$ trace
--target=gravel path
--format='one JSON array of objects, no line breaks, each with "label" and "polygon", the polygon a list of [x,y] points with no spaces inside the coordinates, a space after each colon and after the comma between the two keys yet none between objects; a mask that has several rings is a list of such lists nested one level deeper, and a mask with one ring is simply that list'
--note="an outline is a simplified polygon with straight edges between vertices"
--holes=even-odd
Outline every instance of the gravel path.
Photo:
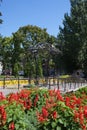
[{"label": "gravel path", "polygon": [[1,91],[4,95],[8,95],[10,93],[15,93],[21,91],[17,89],[13,89],[9,88],[10,89],[4,88],[6,89],[0,88],[0,93]]}]

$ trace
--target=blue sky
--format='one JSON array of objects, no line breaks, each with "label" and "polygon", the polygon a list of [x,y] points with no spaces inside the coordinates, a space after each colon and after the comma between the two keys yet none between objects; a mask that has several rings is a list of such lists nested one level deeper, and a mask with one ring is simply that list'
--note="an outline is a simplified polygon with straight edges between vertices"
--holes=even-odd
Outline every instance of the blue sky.
[{"label": "blue sky", "polygon": [[1,2],[0,11],[1,11],[3,15],[2,17],[3,21],[4,21],[2,25],[0,25],[0,32],[2,35],[3,36],[11,36],[12,33],[15,32],[19,29],[19,27],[27,25],[34,25],[38,26],[42,28],[47,28],[47,32],[51,35],[57,36],[57,35],[59,31],[59,26],[60,26],[64,25],[62,23],[64,18],[64,14],[67,13],[69,14],[70,12],[70,1],[68,0],[3,0],[2,4]]}]

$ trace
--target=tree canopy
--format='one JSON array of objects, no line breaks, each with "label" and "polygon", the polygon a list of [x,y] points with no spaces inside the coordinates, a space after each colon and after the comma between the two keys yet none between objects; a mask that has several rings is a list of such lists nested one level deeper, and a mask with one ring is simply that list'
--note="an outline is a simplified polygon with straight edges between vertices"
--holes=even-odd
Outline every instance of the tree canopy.
[{"label": "tree canopy", "polygon": [[[43,67],[42,69],[43,63],[43,58],[48,59],[49,57],[48,53],[51,54],[49,50],[50,48],[48,47],[55,43],[56,39],[54,36],[50,36],[46,31],[46,29],[41,29],[41,28],[37,26],[27,25],[28,26],[20,27],[17,32],[13,33],[13,40],[12,44],[13,48],[12,61],[13,74],[15,74],[15,67],[19,69],[19,70],[22,69],[26,73],[24,74],[30,76],[35,74],[36,72],[36,67],[38,67],[38,68],[37,71],[38,69],[37,75],[41,76],[42,74]],[[42,48],[41,50],[40,45],[42,42],[45,48]],[[47,45],[49,46],[45,46],[45,43],[49,43]],[[35,59],[37,58],[37,63],[36,63]],[[32,47],[33,49],[33,50],[31,49]]]},{"label": "tree canopy", "polygon": [[80,56],[81,52],[84,53],[81,51],[81,47],[82,49],[85,41],[86,42],[87,28],[87,24],[86,26],[87,20],[87,1],[85,0],[70,0],[71,6],[71,11],[69,16],[67,13],[64,15],[63,25],[64,25],[63,29],[61,26],[60,28],[60,32],[58,36],[58,40],[60,45],[63,52],[63,56],[62,57],[64,64],[64,66],[67,71],[68,72],[72,72],[72,71],[81,67],[81,65],[79,61],[81,60]]}]

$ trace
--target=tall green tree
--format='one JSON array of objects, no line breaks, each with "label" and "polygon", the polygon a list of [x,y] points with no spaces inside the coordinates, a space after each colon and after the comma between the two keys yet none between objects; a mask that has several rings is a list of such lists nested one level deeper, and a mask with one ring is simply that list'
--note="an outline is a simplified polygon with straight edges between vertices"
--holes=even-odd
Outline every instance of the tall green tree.
[{"label": "tall green tree", "polygon": [[86,23],[87,10],[87,6],[84,5],[87,3],[86,0],[70,0],[71,6],[71,11],[69,16],[67,13],[64,15],[63,25],[64,25],[63,29],[61,26],[60,29],[60,34],[58,36],[59,45],[63,52],[62,59],[62,60],[64,63],[65,70],[67,70],[67,72],[71,72],[76,69],[80,68],[80,65],[78,60],[79,52],[80,51],[82,46],[83,46],[85,37],[85,32],[84,32],[87,26],[86,25],[87,21]]},{"label": "tall green tree", "polygon": [[13,75],[18,75],[18,71],[20,71],[22,65],[21,64],[21,59],[22,61],[21,57],[24,57],[22,45],[22,38],[20,33],[16,32],[17,33],[13,33],[12,41],[13,39],[12,44],[13,48],[12,57],[11,64],[12,62],[12,71]]},{"label": "tall green tree", "polygon": [[3,37],[5,38],[1,38],[0,43],[0,61],[1,61],[3,66],[3,70],[6,70],[11,68],[11,62],[13,49],[12,42],[12,38],[10,37]]},{"label": "tall green tree", "polygon": [[80,37],[82,40],[82,46],[80,52],[79,50],[79,54],[78,57],[81,68],[83,69],[87,76],[87,1],[85,0],[84,0],[82,4],[81,12],[82,16],[80,20],[81,26],[81,31],[82,29]]}]

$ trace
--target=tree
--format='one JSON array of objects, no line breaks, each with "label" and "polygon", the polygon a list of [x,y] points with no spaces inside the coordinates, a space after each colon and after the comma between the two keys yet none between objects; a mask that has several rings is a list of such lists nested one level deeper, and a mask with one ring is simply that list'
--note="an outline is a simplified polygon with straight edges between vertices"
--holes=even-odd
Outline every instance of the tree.
[{"label": "tree", "polygon": [[66,13],[64,16],[63,24],[64,26],[62,29],[60,26],[60,34],[58,36],[59,45],[61,48],[63,52],[62,59],[64,63],[64,66],[68,73],[69,72],[73,72],[73,70],[80,68],[80,65],[78,60],[79,52],[80,51],[83,44],[84,39],[86,35],[85,36],[84,30],[86,29],[87,31],[86,26],[87,21],[86,23],[87,10],[87,6],[84,5],[87,3],[86,0],[70,0],[71,4],[71,11],[70,16]]},{"label": "tree", "polygon": [[3,37],[5,38],[1,38],[0,43],[0,61],[2,62],[3,66],[3,70],[6,70],[11,68],[11,57],[12,59],[11,55],[12,57],[13,48],[11,44],[12,44],[12,38],[10,37],[11,38],[7,37]]},{"label": "tree", "polygon": [[87,38],[86,38],[82,47],[80,51],[79,52],[79,56],[78,57],[80,64],[80,65],[84,72],[87,77]]},{"label": "tree", "polygon": [[19,72],[21,68],[21,59],[22,61],[21,57],[23,56],[24,57],[22,45],[22,38],[20,33],[16,32],[17,33],[13,33],[12,42],[13,49],[12,54],[11,58],[12,56],[11,64],[12,62],[12,73],[13,75],[17,75],[18,74],[18,70]]},{"label": "tree", "polygon": [[[29,49],[30,48],[32,47],[30,46],[35,46],[37,44],[41,42],[46,42],[48,40],[49,36],[49,35],[46,31],[46,29],[42,29],[36,26],[28,25],[29,26],[20,27],[16,33],[13,33],[13,42],[14,50],[12,58],[13,59],[12,63],[13,67],[12,67],[13,69],[14,70],[14,64],[18,62],[23,63],[23,67],[26,75],[28,76],[29,75],[30,77],[31,73],[31,68],[29,70],[29,68],[31,65],[29,66],[28,66],[30,63],[31,61],[32,65],[32,71],[35,73],[35,64],[33,55]],[[13,70],[13,73],[15,72]],[[22,59],[21,57],[22,54]]]},{"label": "tree", "polygon": [[[26,25],[28,26],[20,27],[17,32],[13,33],[13,46],[14,48],[12,58],[12,65],[13,75],[14,73],[14,67],[15,63],[17,63],[21,65],[22,65],[23,69],[25,73],[25,76],[33,77],[37,76],[35,75],[42,76],[43,74],[43,62],[44,58],[46,60],[54,58],[55,57],[52,57],[53,50],[52,45],[56,42],[56,38],[54,36],[50,36],[46,31],[46,29],[42,29],[39,27],[30,25]],[[37,72],[36,70],[37,68]]]},{"label": "tree", "polygon": [[79,52],[78,58],[79,60],[80,66],[84,71],[86,74],[87,76],[87,1],[85,0],[82,2],[82,6],[81,11],[82,16],[80,20],[81,26],[81,31],[82,29],[80,37],[82,40],[82,46],[80,51]]}]

